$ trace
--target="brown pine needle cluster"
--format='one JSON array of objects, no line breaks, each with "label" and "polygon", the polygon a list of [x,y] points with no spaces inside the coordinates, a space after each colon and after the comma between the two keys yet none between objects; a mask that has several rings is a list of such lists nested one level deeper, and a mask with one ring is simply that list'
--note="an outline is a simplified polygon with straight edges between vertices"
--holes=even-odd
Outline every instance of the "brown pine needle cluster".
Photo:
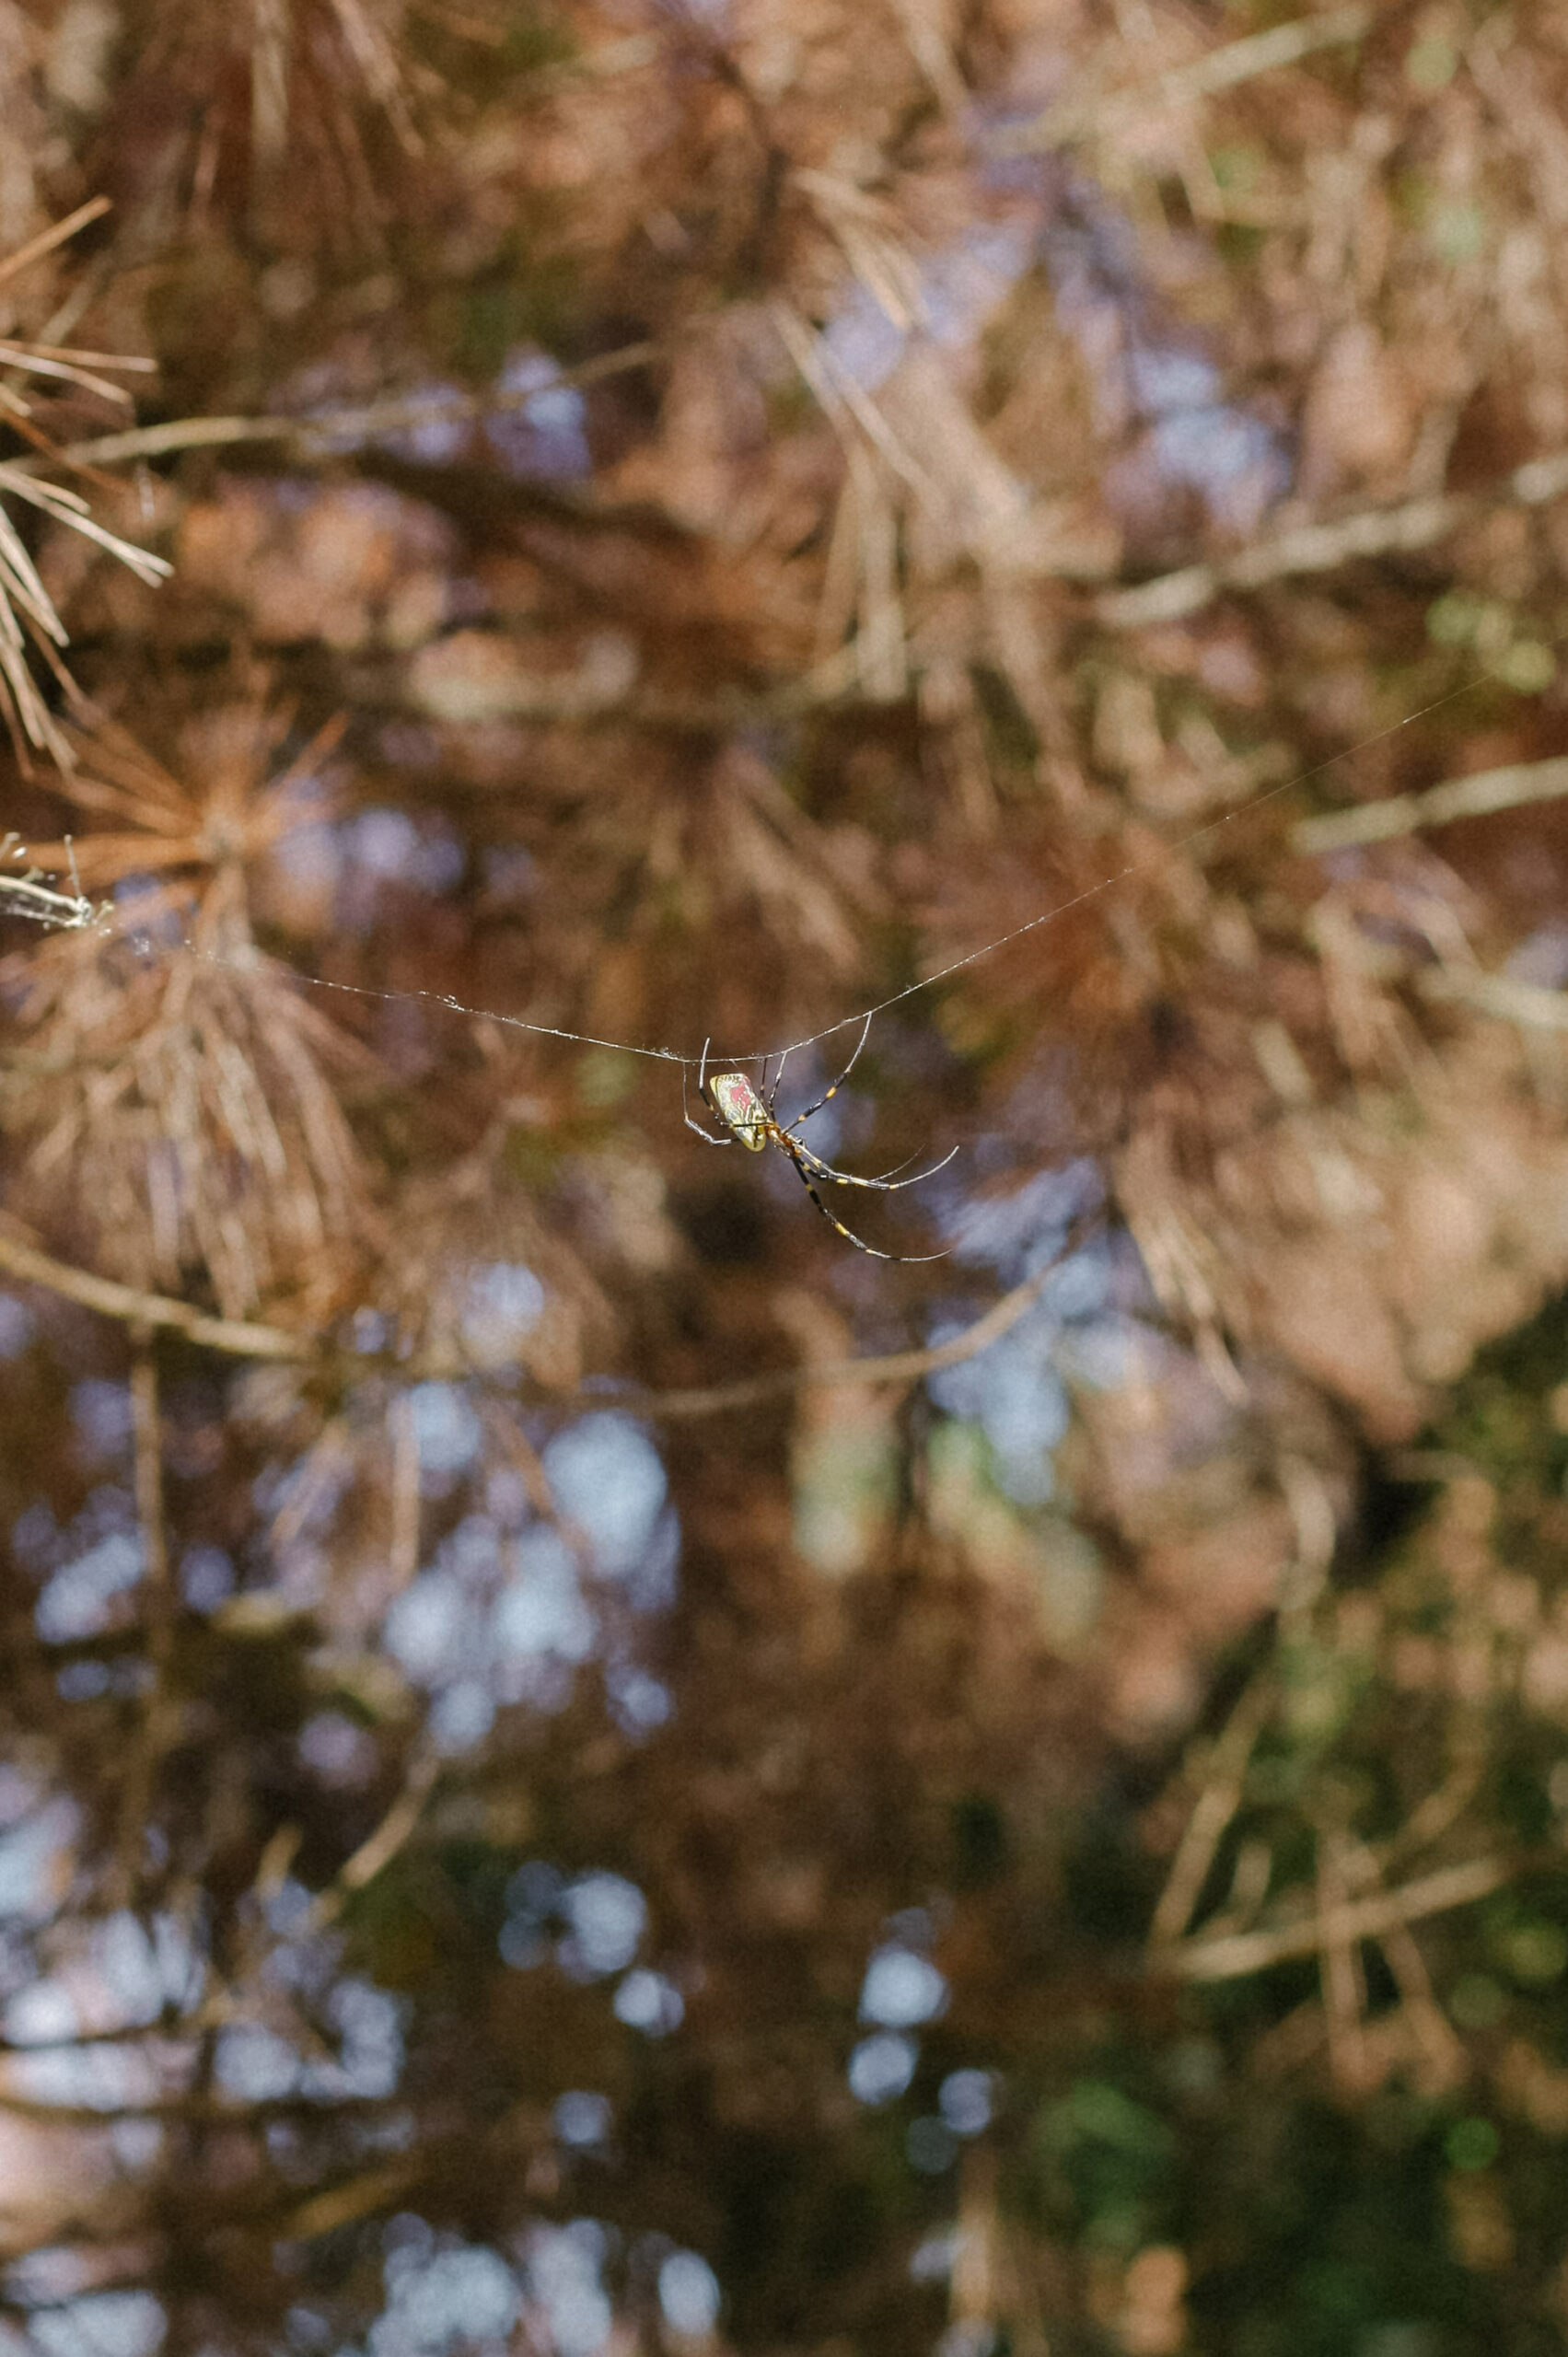
[{"label": "brown pine needle cluster", "polygon": [[159,91],[164,134],[146,150],[145,191],[152,216],[164,221],[178,205],[194,227],[218,217],[240,218],[274,238],[294,226],[315,236],[328,221],[340,232],[379,215],[374,154],[382,129],[404,161],[421,152],[412,110],[409,64],[399,38],[403,12],[398,0],[222,0],[195,10],[180,0],[147,0],[125,10],[130,49],[136,61],[125,91],[134,110],[138,89]]},{"label": "brown pine needle cluster", "polygon": [[[4,332],[0,346],[0,420],[29,447],[31,456],[0,459],[0,502],[16,500],[102,547],[151,585],[169,572],[168,563],[99,524],[82,494],[40,477],[39,463],[61,465],[64,455],[41,418],[38,387],[73,389],[113,409],[128,407],[128,396],[100,371],[146,371],[153,364]],[[69,697],[75,692],[62,656],[69,636],[13,515],[0,503],[0,710],[13,740],[65,760],[66,747],[32,667],[39,661]],[[98,199],[33,238],[0,263],[0,290],[8,285],[107,207]]]},{"label": "brown pine needle cluster", "polygon": [[[303,800],[305,774],[325,749],[319,737],[290,770],[268,777],[283,723],[251,701],[205,714],[184,729],[179,779],[117,729],[78,743],[78,767],[64,790],[99,825],[74,845],[82,883],[119,891],[119,905],[93,935],[61,935],[10,962],[9,980],[25,1043],[12,1061],[0,1098],[0,1121],[23,1145],[11,1207],[115,1275],[145,1287],[208,1289],[226,1316],[303,1293],[314,1318],[327,1311],[373,1222],[365,1175],[339,1093],[373,1070],[367,1053],[302,995],[288,969],[254,945],[248,905],[252,869],[303,818],[320,819],[321,799]],[[38,848],[42,865],[64,862],[64,845]]]}]

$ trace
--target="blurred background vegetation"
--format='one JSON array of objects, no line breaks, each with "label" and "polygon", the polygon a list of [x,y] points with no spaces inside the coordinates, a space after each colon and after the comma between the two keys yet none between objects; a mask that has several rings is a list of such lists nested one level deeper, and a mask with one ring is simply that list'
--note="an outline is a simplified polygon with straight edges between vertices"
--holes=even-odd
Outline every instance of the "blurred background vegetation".
[{"label": "blurred background vegetation", "polygon": [[[1568,2333],[1568,7],[1538,0],[0,0],[0,696],[8,720],[0,912],[0,2334],[15,2355],[714,2357],[1457,2357],[1560,2351]],[[958,1156],[908,1192],[832,1197],[877,1260],[819,1220],[780,1154],[713,1162],[682,1123],[680,1058],[793,1053],[779,1104],[792,1119],[848,1060],[857,1016],[1054,910],[1051,921],[887,1009],[809,1144],[853,1172]]]}]

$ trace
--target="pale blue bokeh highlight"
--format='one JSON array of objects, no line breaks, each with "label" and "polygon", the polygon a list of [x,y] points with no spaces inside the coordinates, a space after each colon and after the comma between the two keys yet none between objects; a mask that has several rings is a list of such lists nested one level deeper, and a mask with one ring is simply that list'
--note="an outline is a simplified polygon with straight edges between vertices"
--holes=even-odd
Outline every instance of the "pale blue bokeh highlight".
[{"label": "pale blue bokeh highlight", "polygon": [[0,1360],[9,1361],[17,1357],[29,1347],[37,1330],[35,1319],[24,1304],[9,1294],[0,1293]]},{"label": "pale blue bokeh highlight", "polygon": [[713,2333],[717,2324],[722,2304],[721,2289],[712,2268],[698,2253],[679,2249],[662,2261],[657,2279],[659,2303],[665,2324],[672,2333],[684,2338],[702,2339]]},{"label": "pale blue bokeh highlight", "polygon": [[37,2310],[28,2318],[28,2337],[41,2357],[153,2357],[164,2341],[168,2325],[162,2305],[149,2293],[126,2290],[85,2293],[60,2305]]},{"label": "pale blue bokeh highlight", "polygon": [[552,2120],[556,2138],[568,2148],[590,2151],[603,2146],[609,2140],[614,2119],[609,2098],[595,2091],[571,2090],[562,2093],[552,2107]]},{"label": "pale blue bokeh highlight", "polygon": [[946,2009],[948,1993],[946,1979],[929,1958],[901,1945],[889,1944],[873,1955],[864,1980],[859,2008],[861,2018],[891,2029],[908,2029],[937,2018]]},{"label": "pale blue bokeh highlight", "polygon": [[519,1346],[536,1328],[545,1309],[545,1290],[535,1273],[524,1264],[497,1261],[470,1270],[460,1322],[461,1341],[473,1361],[493,1367],[515,1360]]},{"label": "pale blue bokeh highlight", "polygon": [[39,1634],[46,1643],[60,1643],[83,1640],[104,1631],[111,1623],[115,1600],[140,1584],[145,1560],[139,1533],[113,1532],[53,1574],[40,1597],[34,1613]]},{"label": "pale blue bokeh highlight", "polygon": [[596,1572],[608,1580],[633,1582],[668,1550],[656,1549],[668,1491],[667,1476],[658,1453],[640,1426],[625,1415],[607,1411],[584,1417],[554,1435],[543,1450],[543,1466],[559,1512],[587,1537]]},{"label": "pale blue bokeh highlight", "polygon": [[185,1603],[194,1611],[210,1612],[225,1602],[236,1590],[237,1575],[232,1560],[226,1550],[212,1545],[200,1544],[188,1550],[180,1559],[179,1576],[180,1591]]},{"label": "pale blue bokeh highlight", "polygon": [[70,1411],[83,1453],[91,1458],[111,1458],[122,1455],[129,1446],[133,1429],[133,1414],[129,1387],[122,1382],[89,1377],[74,1386],[70,1395]]},{"label": "pale blue bokeh highlight", "polygon": [[434,2248],[435,2238],[411,2234],[389,2250],[383,2266],[387,2305],[367,2335],[367,2357],[434,2357],[438,2352],[505,2341],[517,2325],[521,2300],[514,2272],[497,2253],[486,2247],[459,2244]]},{"label": "pale blue bokeh highlight", "polygon": [[850,2056],[847,2073],[850,2089],[858,2101],[872,2107],[885,2104],[902,2095],[912,2082],[918,2061],[919,2049],[913,2038],[886,2029],[860,2040]]},{"label": "pale blue bokeh highlight", "polygon": [[617,1990],[613,2003],[615,2015],[623,2025],[649,2037],[662,2037],[677,2031],[684,2019],[684,2002],[678,1988],[666,1976],[645,1967],[640,1967],[627,1974]]},{"label": "pale blue bokeh highlight", "polygon": [[[1103,1188],[1092,1163],[1083,1160],[1039,1173],[1011,1190],[975,1196],[953,1219],[956,1260],[990,1265],[1007,1288],[1042,1276],[1039,1299],[1021,1319],[987,1349],[927,1378],[930,1395],[945,1413],[982,1430],[990,1454],[990,1476],[1003,1494],[1021,1509],[1041,1508],[1056,1495],[1054,1455],[1070,1423],[1069,1376],[1094,1380],[1112,1360],[1120,1371],[1128,1365],[1126,1349],[1095,1338],[1123,1333],[1127,1323],[1115,1304],[1125,1275],[1113,1247],[1099,1237],[1069,1252],[1065,1248],[1073,1223],[1097,1204]],[[977,1311],[959,1302],[933,1320],[928,1340],[939,1344],[966,1331]]]},{"label": "pale blue bokeh highlight", "polygon": [[408,1397],[418,1456],[422,1485],[447,1482],[470,1468],[481,1452],[484,1432],[478,1413],[463,1387],[452,1383],[434,1381],[414,1385]]},{"label": "pale blue bokeh highlight", "polygon": [[614,2321],[613,2308],[601,2279],[609,2247],[607,2234],[596,2220],[579,2218],[559,2227],[540,2225],[528,2236],[524,2272],[529,2302],[556,2357],[593,2357],[609,2340]]},{"label": "pale blue bokeh highlight", "polygon": [[649,1922],[647,1902],[639,1887],[624,1877],[610,1872],[592,1872],[580,1877],[563,1889],[557,1907],[569,1927],[559,1952],[562,1966],[575,1977],[599,1978],[621,1971],[633,1961]]},{"label": "pale blue bokeh highlight", "polygon": [[938,2095],[938,2108],[947,2126],[957,2136],[970,2137],[982,2133],[993,2118],[995,2084],[990,2072],[969,2068],[950,2073],[942,2082]]},{"label": "pale blue bokeh highlight", "polygon": [[522,405],[494,412],[484,421],[484,437],[505,470],[517,479],[581,480],[591,471],[592,461],[587,435],[587,410],[582,391],[559,382],[559,363],[534,347],[518,347],[509,354],[497,378],[497,389],[509,396],[531,395]]},{"label": "pale blue bokeh highlight", "polygon": [[[533,1521],[514,1532],[489,1512],[467,1515],[437,1547],[435,1562],[391,1604],[384,1624],[384,1643],[412,1681],[430,1693],[436,1736],[446,1749],[466,1748],[487,1733],[497,1706],[524,1703],[547,1712],[560,1709],[570,1697],[573,1672],[593,1656],[600,1642],[600,1624],[577,1552],[555,1526]],[[661,1512],[665,1477],[651,1451],[621,1451],[618,1419],[598,1419],[613,1427],[610,1447],[581,1452],[567,1467],[582,1482],[597,1462],[612,1477],[629,1459],[633,1482],[631,1500],[598,1502],[598,1546],[612,1564],[621,1564],[653,1520],[654,1546],[621,1588],[632,1603],[666,1602],[673,1592],[675,1517]],[[656,1724],[664,1714],[664,1690],[633,1665],[626,1665],[619,1682],[645,1680],[650,1692],[622,1698],[633,1716]],[[510,1519],[528,1508],[518,1492],[504,1499]]]},{"label": "pale blue bokeh highlight", "polygon": [[238,2101],[257,2103],[296,2096],[322,2102],[384,2098],[395,2091],[403,2067],[404,2002],[355,1975],[338,1980],[327,1993],[320,2013],[321,2026],[338,2038],[338,2055],[321,2057],[315,2038],[305,2048],[266,2022],[238,2023],[224,2028],[218,2039],[215,2068],[219,2084]]},{"label": "pale blue bokeh highlight", "polygon": [[54,1891],[79,1831],[79,1815],[73,1802],[62,1794],[44,1802],[0,1831],[0,1922],[22,1922],[41,1921],[53,1912]]},{"label": "pale blue bokeh highlight", "polygon": [[490,1632],[503,1665],[524,1663],[540,1655],[552,1655],[576,1665],[589,1658],[597,1640],[598,1623],[583,1592],[576,1559],[560,1535],[552,1527],[540,1526],[523,1533],[512,1545],[512,1576],[497,1596],[491,1615]]}]

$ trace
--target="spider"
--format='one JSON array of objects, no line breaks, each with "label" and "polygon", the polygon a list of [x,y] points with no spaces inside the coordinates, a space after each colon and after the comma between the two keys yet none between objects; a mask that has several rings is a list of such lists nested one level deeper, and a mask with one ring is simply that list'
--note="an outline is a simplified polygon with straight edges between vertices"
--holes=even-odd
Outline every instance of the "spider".
[{"label": "spider", "polygon": [[787,1124],[779,1124],[773,1111],[789,1050],[784,1051],[770,1084],[767,1059],[763,1062],[760,1092],[742,1071],[705,1073],[709,1040],[704,1043],[699,1075],[699,1095],[725,1124],[728,1134],[716,1137],[692,1118],[682,1081],[685,1124],[707,1144],[722,1147],[737,1142],[754,1153],[772,1144],[787,1155],[819,1212],[846,1241],[869,1256],[891,1261],[934,1260],[947,1254],[907,1256],[880,1251],[854,1234],[828,1208],[817,1190],[816,1179],[887,1193],[919,1183],[945,1167],[958,1151],[957,1145],[941,1161],[906,1179],[890,1173],[878,1178],[864,1178],[838,1171],[814,1154],[796,1132],[835,1096],[852,1072],[869,1034],[869,1016],[846,1067],[821,1097]]}]

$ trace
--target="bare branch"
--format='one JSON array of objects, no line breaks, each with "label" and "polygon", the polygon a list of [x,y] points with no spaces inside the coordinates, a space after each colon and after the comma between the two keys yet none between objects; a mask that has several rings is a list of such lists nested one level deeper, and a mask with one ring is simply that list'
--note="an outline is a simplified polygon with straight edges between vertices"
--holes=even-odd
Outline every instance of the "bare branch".
[{"label": "bare branch", "polygon": [[23,1282],[37,1284],[106,1317],[151,1328],[179,1331],[197,1344],[234,1355],[303,1363],[319,1353],[313,1338],[255,1323],[207,1316],[183,1301],[145,1292],[63,1263],[0,1228],[0,1268]]},{"label": "bare branch", "polygon": [[509,719],[554,726],[667,731],[697,737],[726,736],[740,728],[789,718],[858,700],[859,663],[854,645],[836,649],[810,668],[751,693],[726,691],[705,698],[638,693],[618,686],[608,692],[591,681],[582,684],[517,669],[511,677],[489,675],[472,684],[448,676],[423,685],[417,693],[406,693],[401,682],[388,701],[449,723]]},{"label": "bare branch", "polygon": [[859,1357],[783,1369],[728,1384],[640,1394],[629,1392],[622,1402],[636,1413],[679,1422],[752,1406],[801,1390],[865,1385],[907,1384],[972,1357],[1010,1330],[1039,1300],[1058,1264],[1053,1264],[1008,1292],[971,1326],[942,1344],[876,1357]]},{"label": "bare branch", "polygon": [[[1462,2083],[1467,2069],[1464,2049],[1436,1997],[1422,1952],[1407,1923],[1401,1922],[1383,1933],[1379,1945],[1399,1988],[1403,2009],[1415,2046],[1424,2061],[1426,2081],[1433,2091],[1449,2088]],[[1346,1836],[1345,1853],[1348,1867],[1365,1887],[1380,1887],[1380,1874],[1376,1859],[1364,1845]]]},{"label": "bare branch", "polygon": [[[475,423],[526,408],[542,393],[587,385],[644,366],[661,356],[662,346],[645,340],[558,372],[528,388],[498,389],[481,394],[390,399],[355,408],[322,412],[313,416],[192,417],[85,441],[64,447],[60,457],[75,466],[100,465],[166,456],[184,449],[282,444],[296,456],[317,458],[343,446],[436,424]],[[34,470],[37,461],[19,462]]]},{"label": "bare branch", "polygon": [[308,2198],[279,2222],[279,2233],[290,2241],[308,2241],[336,2231],[394,2203],[420,2180],[424,2165],[416,2159],[407,2159],[362,2173]]},{"label": "bare branch", "polygon": [[85,203],[70,215],[52,225],[0,261],[0,284],[20,273],[111,209],[110,199],[100,195]]},{"label": "bare branch", "polygon": [[1315,17],[1309,16],[1225,44],[1183,66],[1174,68],[1152,80],[1097,100],[1058,102],[1028,123],[995,132],[981,143],[985,153],[1005,156],[1024,155],[1107,134],[1157,110],[1185,104],[1293,64],[1321,49],[1358,41],[1374,25],[1372,7],[1351,4]]},{"label": "bare branch", "polygon": [[130,1388],[134,1448],[134,1492],[143,1551],[143,1585],[146,1600],[144,1620],[151,1683],[142,1701],[140,1723],[121,1793],[118,1851],[115,1871],[116,1904],[131,1905],[134,1900],[140,1877],[144,1840],[155,1779],[165,1739],[168,1713],[167,1678],[174,1644],[175,1603],[164,1510],[161,1420],[157,1361],[152,1335],[144,1329],[136,1334]]},{"label": "bare branch", "polygon": [[1290,834],[1293,849],[1312,855],[1395,838],[1424,827],[1444,825],[1568,795],[1568,756],[1508,765],[1446,781],[1423,793],[1398,795],[1308,819],[1296,824]]},{"label": "bare branch", "polygon": [[1212,1747],[1208,1775],[1187,1824],[1151,1923],[1151,1941],[1158,1947],[1179,1938],[1187,1927],[1218,1846],[1241,1801],[1248,1764],[1275,1698],[1272,1676],[1257,1678],[1242,1695],[1217,1742]]},{"label": "bare branch", "polygon": [[311,1933],[324,1930],[338,1919],[348,1900],[384,1870],[412,1836],[436,1778],[440,1764],[437,1753],[430,1747],[420,1747],[413,1755],[401,1793],[377,1826],[343,1864],[333,1881],[312,1898],[308,1925]]},{"label": "bare branch", "polygon": [[1184,1981],[1215,1981],[1243,1977],[1287,1960],[1317,1955],[1331,1945],[1382,1938],[1400,1926],[1475,1902],[1542,1864],[1561,1864],[1560,1858],[1516,1854],[1481,1858],[1440,1870],[1400,1887],[1348,1901],[1330,1910],[1318,1910],[1282,1925],[1208,1940],[1199,1939],[1163,1952],[1155,1959],[1153,1968]]},{"label": "bare branch", "polygon": [[1456,1002],[1470,1006],[1478,1012],[1530,1030],[1568,1030],[1568,993],[1502,976],[1473,972],[1452,965],[1423,970],[1416,980],[1421,995],[1437,1002]]},{"label": "bare branch", "polygon": [[1568,453],[1557,452],[1520,466],[1489,493],[1426,496],[1329,521],[1296,526],[1228,557],[1187,567],[1125,589],[1104,592],[1093,603],[1094,617],[1109,628],[1132,629],[1179,619],[1202,609],[1227,590],[1255,588],[1292,575],[1327,571],[1352,560],[1429,547],[1466,523],[1504,506],[1545,505],[1568,492]]},{"label": "bare branch", "polygon": [[194,2092],[171,2094],[103,2104],[56,2102],[46,2096],[29,2096],[0,2084],[0,2112],[45,2125],[104,2129],[116,2120],[160,2119],[215,2125],[261,2122],[286,2119],[307,2121],[331,2119],[373,2117],[407,2099],[400,2096],[370,2096],[340,2094],[224,2098]]},{"label": "bare branch", "polygon": [[1342,1831],[1324,1828],[1318,1836],[1316,1880],[1319,1933],[1318,1971],[1332,2078],[1346,2094],[1362,2090],[1367,2074],[1365,2022],[1367,1995],[1365,1969],[1358,1941],[1349,1923],[1349,1849]]},{"label": "bare branch", "polygon": [[1094,600],[1094,618],[1109,628],[1131,629],[1171,621],[1201,610],[1227,590],[1255,588],[1292,575],[1329,571],[1349,561],[1430,546],[1481,510],[1481,500],[1436,494],[1389,507],[1362,511],[1337,520],[1299,525],[1225,558],[1191,565],[1124,589],[1107,591]]},{"label": "bare branch", "polygon": [[[633,1413],[679,1422],[753,1406],[807,1388],[909,1383],[972,1357],[1012,1329],[1040,1299],[1056,1263],[1006,1294],[963,1332],[930,1348],[781,1369],[728,1384],[657,1391],[590,1386],[556,1393],[536,1386],[532,1395],[541,1403],[571,1408],[618,1404]],[[377,1354],[338,1351],[330,1336],[209,1316],[177,1299],[149,1293],[67,1265],[0,1229],[0,1269],[121,1322],[180,1332],[194,1344],[231,1355],[301,1364],[341,1362],[364,1374],[384,1363]],[[403,1380],[456,1378],[485,1373],[447,1353],[389,1362]]]}]

